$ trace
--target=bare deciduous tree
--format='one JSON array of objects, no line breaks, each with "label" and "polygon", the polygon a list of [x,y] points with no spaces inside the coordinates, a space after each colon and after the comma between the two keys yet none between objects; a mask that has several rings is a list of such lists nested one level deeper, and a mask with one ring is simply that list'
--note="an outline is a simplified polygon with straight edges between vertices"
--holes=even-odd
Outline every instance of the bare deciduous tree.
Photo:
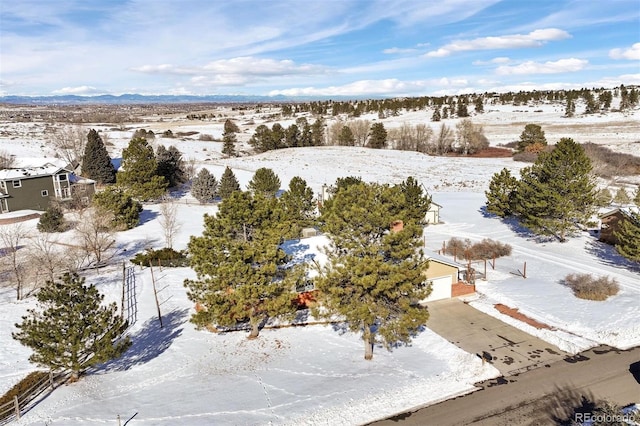
[{"label": "bare deciduous tree", "polygon": [[75,161],[80,161],[83,155],[87,138],[85,130],[80,126],[64,126],[66,127],[57,128],[53,133],[49,135],[48,142],[55,151],[57,156],[63,159],[67,164],[71,164]]},{"label": "bare deciduous tree", "polygon": [[458,151],[465,155],[472,154],[481,150],[489,146],[489,142],[484,133],[483,126],[474,124],[470,119],[464,119],[456,124],[457,134],[456,139]]},{"label": "bare deciduous tree", "polygon": [[38,271],[44,275],[46,280],[53,281],[60,275],[65,268],[65,255],[55,235],[50,233],[38,233],[29,239],[28,259],[31,264],[38,265]]},{"label": "bare deciduous tree", "polygon": [[80,245],[90,263],[92,262],[99,263],[107,259],[115,248],[115,242],[113,232],[111,231],[112,215],[104,212],[98,212],[94,209],[88,209],[81,214],[80,219],[75,231]]},{"label": "bare deciduous tree", "polygon": [[454,140],[454,133],[449,127],[444,124],[443,123],[434,140],[433,146],[431,150],[433,154],[442,155],[451,151]]},{"label": "bare deciduous tree", "polygon": [[13,168],[15,164],[15,156],[14,156],[3,150],[0,150],[0,170],[5,169]]},{"label": "bare deciduous tree", "polygon": [[178,222],[177,217],[178,206],[173,199],[166,197],[163,200],[159,207],[160,215],[159,222],[163,230],[165,242],[167,248],[172,248],[174,239],[176,234],[180,228],[181,224]]},{"label": "bare deciduous tree", "polygon": [[366,145],[368,133],[371,127],[371,122],[368,120],[355,120],[348,123],[347,124],[351,130],[355,139],[355,144],[362,147]]},{"label": "bare deciduous tree", "polygon": [[0,255],[3,259],[1,263],[6,266],[5,274],[9,277],[8,281],[16,291],[16,296],[17,300],[21,300],[24,296],[24,288],[26,281],[27,269],[25,259],[25,251],[20,251],[23,247],[23,243],[28,236],[28,231],[21,223],[0,226]]}]

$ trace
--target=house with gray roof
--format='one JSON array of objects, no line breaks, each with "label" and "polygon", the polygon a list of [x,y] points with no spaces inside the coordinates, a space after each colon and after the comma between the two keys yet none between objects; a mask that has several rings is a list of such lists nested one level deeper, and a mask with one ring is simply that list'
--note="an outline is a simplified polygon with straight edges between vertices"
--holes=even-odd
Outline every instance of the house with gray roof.
[{"label": "house with gray roof", "polygon": [[88,201],[95,191],[95,181],[77,176],[71,170],[48,163],[38,167],[30,167],[0,170],[0,213],[14,212],[20,210],[46,210],[53,201],[69,201],[76,197]]}]

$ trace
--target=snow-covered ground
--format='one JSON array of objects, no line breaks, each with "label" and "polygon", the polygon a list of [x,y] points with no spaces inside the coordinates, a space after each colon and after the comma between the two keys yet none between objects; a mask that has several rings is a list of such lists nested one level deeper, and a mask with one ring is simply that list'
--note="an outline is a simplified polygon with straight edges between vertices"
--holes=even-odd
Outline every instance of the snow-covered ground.
[{"label": "snow-covered ground", "polygon": [[[74,425],[79,424],[114,424],[118,415],[125,421],[135,414],[135,424],[359,424],[473,390],[473,383],[498,375],[498,371],[426,329],[407,347],[400,347],[391,352],[376,347],[373,362],[364,361],[361,337],[326,325],[264,330],[258,340],[248,341],[244,332],[221,335],[196,330],[188,320],[193,308],[181,283],[194,274],[189,268],[155,270],[164,326],[159,328],[149,269],[136,269],[138,318],[130,330],[134,345],[121,359],[99,367],[77,383],[61,387],[30,411],[18,424]],[[481,209],[490,177],[505,166],[515,172],[525,165],[508,159],[442,158],[409,152],[329,147],[281,150],[236,158],[222,158],[220,142],[158,138],[154,143],[175,144],[187,158],[196,158],[198,167],[207,167],[219,178],[225,166],[231,166],[244,188],[259,167],[273,168],[286,188],[291,177],[302,176],[316,193],[339,177],[360,176],[366,181],[397,183],[409,176],[415,176],[442,206],[441,217],[444,223],[425,228],[426,247],[436,250],[451,237],[475,239],[491,238],[513,245],[513,256],[499,259],[495,270],[488,269],[488,281],[477,281],[479,297],[471,304],[573,353],[601,343],[623,348],[640,345],[640,266],[624,261],[614,250],[585,233],[565,243],[537,241],[517,226],[483,214]],[[639,134],[626,124],[640,121],[639,109],[629,115],[616,114],[560,119],[557,104],[529,107],[486,106],[487,113],[472,119],[483,123],[493,145],[517,139],[527,122],[541,123],[551,144],[566,135],[583,142],[582,134],[622,152],[640,153]],[[15,301],[13,290],[0,287],[0,393],[4,392],[36,367],[27,362],[29,351],[11,338],[13,327],[34,303],[33,299]],[[0,123],[0,150],[14,154],[24,167],[53,154],[36,123]],[[132,257],[136,250],[164,246],[157,205],[146,205],[140,226],[117,235],[118,261]],[[622,287],[620,293],[603,302],[579,300],[558,281],[574,271],[614,277]],[[215,213],[215,206],[198,206],[187,192],[178,199],[180,231],[173,245],[178,250],[186,247],[190,235],[201,235],[204,213]],[[88,281],[96,284],[109,301],[120,301],[122,271],[117,265],[86,274]],[[502,315],[492,307],[500,302],[556,329],[542,332]],[[113,145],[109,147],[112,156],[118,157],[133,131],[111,131],[103,127]],[[384,120],[387,128],[406,122],[429,122],[425,112],[418,111]],[[168,129],[186,131],[186,123],[167,121],[135,125],[159,132]],[[195,131],[220,137],[222,123],[188,123]],[[517,275],[527,262],[527,279]],[[24,224],[35,228],[35,219]],[[564,126],[581,122],[583,127]]]}]

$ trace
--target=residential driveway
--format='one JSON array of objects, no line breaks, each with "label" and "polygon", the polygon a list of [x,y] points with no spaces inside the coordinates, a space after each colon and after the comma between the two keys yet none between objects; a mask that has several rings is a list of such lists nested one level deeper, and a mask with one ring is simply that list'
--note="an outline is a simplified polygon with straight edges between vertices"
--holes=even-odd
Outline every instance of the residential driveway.
[{"label": "residential driveway", "polygon": [[495,366],[504,376],[508,376],[549,364],[555,361],[565,358],[568,354],[548,343],[482,312],[455,298],[426,303],[431,316],[425,325],[435,332],[464,350],[482,356]]}]

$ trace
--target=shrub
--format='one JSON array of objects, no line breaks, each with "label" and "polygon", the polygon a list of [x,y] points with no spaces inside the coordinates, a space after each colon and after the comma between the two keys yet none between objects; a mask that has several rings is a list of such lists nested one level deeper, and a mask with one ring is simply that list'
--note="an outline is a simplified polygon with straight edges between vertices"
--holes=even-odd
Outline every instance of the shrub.
[{"label": "shrub", "polygon": [[477,260],[492,259],[511,255],[512,251],[512,246],[490,239],[484,239],[480,242],[474,244],[473,245],[469,239],[463,240],[453,237],[448,242],[445,249],[445,253],[469,260]]},{"label": "shrub", "polygon": [[[41,383],[44,379],[48,377],[50,373],[43,371],[35,371],[30,373],[2,396],[0,398],[0,407],[8,403],[13,401],[14,396],[20,397],[28,391],[32,390],[33,387]],[[7,419],[13,415],[15,411],[11,410],[12,411],[0,413],[0,422]]]},{"label": "shrub", "polygon": [[138,253],[135,257],[131,259],[131,262],[137,265],[144,266],[149,266],[150,262],[154,266],[179,267],[188,266],[188,260],[185,251],[177,251],[171,248],[164,248],[159,250],[149,249],[144,253]]},{"label": "shrub", "polygon": [[510,256],[512,252],[512,248],[510,245],[493,240],[489,239],[484,239],[480,242],[475,244],[471,247],[471,257],[476,260],[497,258],[505,256]]},{"label": "shrub", "polygon": [[598,301],[606,300],[609,296],[613,296],[619,292],[619,286],[616,280],[605,276],[599,277],[593,277],[588,274],[568,274],[564,280],[564,284],[573,290],[575,296],[582,299]]},{"label": "shrub", "polygon": [[213,141],[215,140],[213,136],[209,134],[201,134],[198,136],[198,140],[201,141]]},{"label": "shrub", "polygon": [[37,229],[41,232],[64,232],[66,229],[66,225],[63,213],[61,209],[55,206],[49,206],[46,210],[40,217],[39,221],[37,225]]}]

